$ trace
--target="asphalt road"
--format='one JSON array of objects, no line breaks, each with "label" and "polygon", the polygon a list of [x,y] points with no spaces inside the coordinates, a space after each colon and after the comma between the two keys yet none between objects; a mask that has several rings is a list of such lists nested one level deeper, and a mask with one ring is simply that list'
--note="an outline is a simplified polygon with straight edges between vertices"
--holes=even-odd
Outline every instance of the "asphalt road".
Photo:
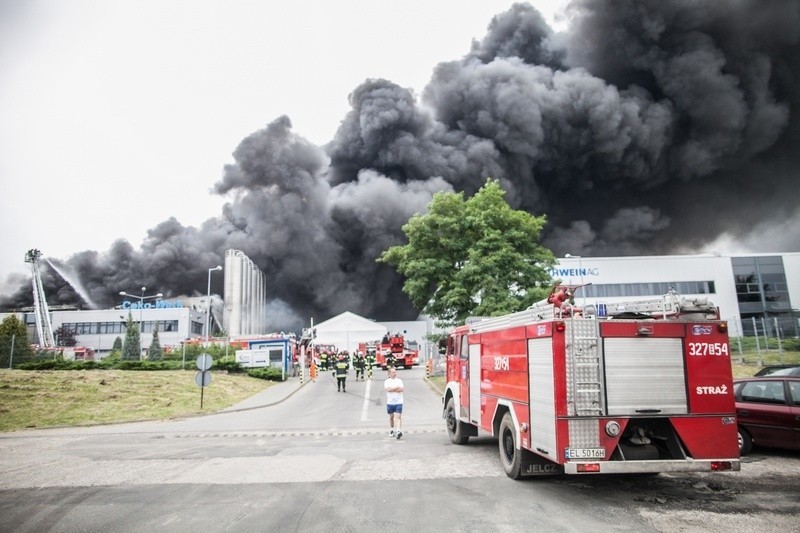
[{"label": "asphalt road", "polygon": [[[346,393],[338,393],[330,373],[298,389],[287,388],[286,400],[261,408],[249,402],[230,412],[175,421],[17,432],[0,435],[0,531],[389,531],[719,531],[772,530],[758,526],[765,515],[773,527],[796,525],[798,478],[777,479],[766,458],[758,463],[769,481],[759,489],[774,500],[782,490],[781,502],[749,515],[736,508],[744,502],[741,473],[683,476],[546,478],[516,482],[505,477],[498,462],[495,440],[487,437],[472,439],[467,446],[451,445],[444,430],[439,396],[426,384],[422,368],[398,372],[406,385],[403,440],[389,438],[381,371],[373,381],[349,382]],[[800,466],[800,457],[777,457],[776,461]]]}]

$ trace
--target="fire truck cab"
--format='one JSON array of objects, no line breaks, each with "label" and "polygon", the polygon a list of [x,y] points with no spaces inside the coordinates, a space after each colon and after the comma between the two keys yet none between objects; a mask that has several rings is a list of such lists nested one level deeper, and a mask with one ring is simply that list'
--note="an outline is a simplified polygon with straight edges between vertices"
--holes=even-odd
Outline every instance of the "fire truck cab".
[{"label": "fire truck cab", "polygon": [[470,322],[451,331],[447,346],[447,383],[443,397],[443,415],[451,442],[462,445],[482,431],[498,438],[500,461],[507,475],[515,479],[535,475],[609,473],[644,473],[731,470],[740,469],[727,323],[720,320],[717,308],[703,299],[687,300],[673,293],[657,299],[577,308],[567,303],[575,287],[556,287],[550,297],[522,312]]}]

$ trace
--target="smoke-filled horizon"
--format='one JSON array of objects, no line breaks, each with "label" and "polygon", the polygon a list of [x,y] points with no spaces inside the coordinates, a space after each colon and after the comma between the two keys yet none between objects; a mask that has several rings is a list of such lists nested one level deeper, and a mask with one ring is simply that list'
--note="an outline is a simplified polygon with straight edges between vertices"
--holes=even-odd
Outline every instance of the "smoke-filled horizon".
[{"label": "smoke-filled horizon", "polygon": [[[384,79],[365,80],[350,96],[351,109],[327,146],[315,146],[293,130],[290,118],[282,115],[242,140],[213,191],[228,198],[222,213],[193,228],[169,218],[152,229],[139,249],[121,239],[105,252],[83,251],[56,262],[62,272],[70,272],[99,308],[117,305],[119,291],[144,286],[171,297],[196,294],[206,288],[207,269],[223,263],[225,249],[243,250],[268,276],[274,330],[297,330],[312,317],[318,322],[347,310],[378,320],[408,320],[418,315],[401,291],[402,279],[388,266],[374,261],[385,248],[405,242],[401,227],[415,213],[423,212],[435,191],[461,191],[472,196],[489,177],[499,179],[512,206],[549,218],[543,242],[558,255],[568,253],[590,256],[690,253],[723,239],[756,242],[760,235],[771,235],[773,251],[800,251],[800,216],[797,187],[800,96],[794,88],[800,69],[800,4],[793,0],[724,2],[643,0],[612,1],[579,0],[571,3],[569,29],[556,34],[529,4],[516,4],[490,21],[487,32],[462,58],[439,64],[421,94]],[[49,304],[80,303],[83,299],[51,269],[43,268],[45,289]],[[5,310],[31,304],[30,280],[20,279],[18,291],[0,302]],[[213,292],[222,293],[222,276],[212,279]]]}]

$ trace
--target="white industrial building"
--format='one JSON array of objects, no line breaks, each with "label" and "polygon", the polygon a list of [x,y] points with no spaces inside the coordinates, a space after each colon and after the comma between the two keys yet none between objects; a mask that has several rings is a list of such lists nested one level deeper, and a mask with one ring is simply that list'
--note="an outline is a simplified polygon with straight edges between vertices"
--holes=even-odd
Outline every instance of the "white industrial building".
[{"label": "white industrial building", "polygon": [[224,329],[230,336],[267,334],[267,280],[263,272],[241,251],[231,249],[226,251],[224,271],[224,303],[223,324]]},{"label": "white industrial building", "polygon": [[[191,303],[191,299],[183,300],[178,299],[153,302],[150,307],[132,308],[123,302],[124,307],[101,310],[50,310],[52,329],[67,328],[74,332],[78,345],[91,348],[101,357],[110,352],[116,339],[124,339],[126,324],[129,314],[134,324],[141,329],[141,345],[144,352],[149,348],[157,323],[159,343],[162,347],[180,347],[183,342],[191,338],[200,338],[203,334],[205,315],[204,311]],[[35,314],[32,312],[14,313],[29,326],[29,331],[35,331]],[[0,314],[0,320],[6,316]]]},{"label": "white industrial building", "polygon": [[749,335],[766,330],[771,336],[777,328],[783,336],[800,336],[800,313],[797,308],[800,298],[800,253],[735,255],[710,254],[690,255],[618,257],[580,257],[574,256],[558,259],[559,264],[551,273],[553,277],[569,284],[590,284],[576,292],[575,305],[619,302],[644,297],[661,296],[673,289],[684,297],[708,298],[720,311],[721,318],[730,322],[731,336]]}]

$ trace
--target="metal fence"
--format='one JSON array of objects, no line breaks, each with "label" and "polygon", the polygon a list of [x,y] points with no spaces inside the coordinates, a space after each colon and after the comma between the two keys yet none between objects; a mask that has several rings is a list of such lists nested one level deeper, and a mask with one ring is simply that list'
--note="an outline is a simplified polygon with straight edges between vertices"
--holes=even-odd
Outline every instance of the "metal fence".
[{"label": "metal fence", "polygon": [[12,368],[14,364],[23,362],[23,357],[26,352],[28,339],[26,338],[18,339],[16,335],[0,337],[0,368]]},{"label": "metal fence", "polygon": [[741,331],[731,331],[731,336],[760,336],[764,335],[772,337],[791,338],[795,338],[800,337],[800,318],[790,317],[748,317],[750,318],[734,319],[729,320],[730,324],[736,329],[741,329]]},{"label": "metal fence", "polygon": [[730,319],[730,343],[734,362],[764,366],[770,364],[789,364],[800,363],[800,340],[797,335],[797,329],[794,323],[796,319],[790,318],[783,319],[779,318],[753,317],[741,321],[741,331],[737,331],[738,321]]}]

